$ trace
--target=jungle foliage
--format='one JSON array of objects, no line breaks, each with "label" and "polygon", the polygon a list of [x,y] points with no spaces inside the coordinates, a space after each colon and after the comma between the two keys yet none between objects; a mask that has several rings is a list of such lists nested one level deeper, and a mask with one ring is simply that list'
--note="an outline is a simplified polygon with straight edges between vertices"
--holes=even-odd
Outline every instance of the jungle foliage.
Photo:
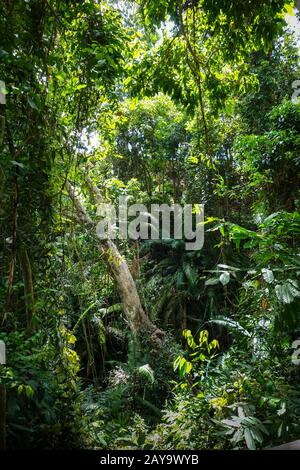
[{"label": "jungle foliage", "polygon": [[[7,394],[6,428],[0,429],[0,442],[6,430],[7,448],[180,449],[259,449],[300,438],[300,372],[294,346],[300,337],[300,191],[300,104],[293,97],[295,81],[300,80],[299,37],[287,23],[287,14],[299,19],[299,12],[288,0],[84,0],[4,0],[0,2],[0,263],[0,339],[6,343],[7,365],[0,365],[0,382]],[[153,240],[98,240],[95,227],[100,218],[98,202],[117,206],[119,196],[125,196],[130,204],[170,204],[205,204],[204,243],[202,250],[186,251],[185,241],[174,238]]]}]

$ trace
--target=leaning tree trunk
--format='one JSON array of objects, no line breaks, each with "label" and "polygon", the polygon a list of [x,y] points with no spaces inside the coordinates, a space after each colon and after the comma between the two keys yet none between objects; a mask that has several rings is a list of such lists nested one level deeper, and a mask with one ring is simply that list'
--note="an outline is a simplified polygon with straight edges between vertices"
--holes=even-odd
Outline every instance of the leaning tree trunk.
[{"label": "leaning tree trunk", "polygon": [[[150,320],[146,314],[142,306],[135,282],[126,262],[120,253],[117,247],[111,239],[104,240],[100,239],[99,247],[102,254],[115,282],[121,300],[123,313],[134,336],[137,339],[144,333],[148,335],[151,343],[157,347],[161,347],[164,339],[164,332],[158,329]],[[67,181],[66,186],[70,197],[74,203],[79,221],[85,225],[94,229],[96,234],[96,223],[90,218],[76,195],[74,187]],[[93,186],[90,179],[88,181],[89,188],[98,202],[100,196],[97,188]]]}]

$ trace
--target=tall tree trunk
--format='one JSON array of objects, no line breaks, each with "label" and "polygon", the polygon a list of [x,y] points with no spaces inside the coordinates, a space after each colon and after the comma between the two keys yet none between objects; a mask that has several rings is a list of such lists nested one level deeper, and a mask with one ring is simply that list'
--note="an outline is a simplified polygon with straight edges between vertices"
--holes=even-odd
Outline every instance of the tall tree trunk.
[{"label": "tall tree trunk", "polygon": [[[126,261],[124,260],[115,244],[110,239],[104,240],[101,239],[99,246],[100,250],[113,277],[121,299],[123,312],[130,328],[136,340],[144,333],[148,335],[152,344],[156,347],[161,347],[164,339],[164,332],[158,329],[150,320],[143,309],[136,286]],[[76,194],[75,189],[68,181],[66,185],[69,195],[75,206],[78,218],[80,222],[96,231],[96,223],[89,217]],[[98,189],[94,187],[89,179],[88,183],[90,189],[96,198],[99,199]]]}]

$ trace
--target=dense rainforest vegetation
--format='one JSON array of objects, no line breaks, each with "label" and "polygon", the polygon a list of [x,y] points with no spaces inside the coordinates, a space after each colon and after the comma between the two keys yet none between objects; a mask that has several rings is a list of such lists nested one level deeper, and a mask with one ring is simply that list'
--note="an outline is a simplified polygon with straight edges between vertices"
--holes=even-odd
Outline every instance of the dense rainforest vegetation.
[{"label": "dense rainforest vegetation", "polygon": [[[0,0],[0,302],[0,339],[6,348],[6,365],[0,365],[0,445],[9,449],[30,448],[55,449],[262,449],[300,438],[300,194],[300,129],[299,4],[280,0]],[[141,235],[134,238],[120,236],[120,219],[107,239],[101,238],[95,226],[105,219],[99,207],[118,207],[120,196],[131,204],[143,204],[149,212],[152,204],[192,205],[193,224],[202,210],[203,248],[187,250],[185,237],[159,236],[153,239]],[[151,220],[145,212],[146,231],[151,228]]]}]

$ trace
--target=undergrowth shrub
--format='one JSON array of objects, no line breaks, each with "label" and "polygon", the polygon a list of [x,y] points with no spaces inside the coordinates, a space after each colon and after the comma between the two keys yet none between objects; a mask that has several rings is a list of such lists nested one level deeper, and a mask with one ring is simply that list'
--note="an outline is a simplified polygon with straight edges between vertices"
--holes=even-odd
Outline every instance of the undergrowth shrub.
[{"label": "undergrowth shrub", "polygon": [[70,448],[80,446],[82,437],[80,424],[81,420],[80,399],[79,389],[80,385],[77,375],[79,368],[79,363],[77,355],[73,348],[76,338],[62,326],[54,337],[46,337],[42,332],[27,336],[26,332],[0,333],[0,339],[6,343],[7,357],[7,366],[1,366],[0,373],[1,383],[5,385],[7,393],[7,441],[10,448]]}]

